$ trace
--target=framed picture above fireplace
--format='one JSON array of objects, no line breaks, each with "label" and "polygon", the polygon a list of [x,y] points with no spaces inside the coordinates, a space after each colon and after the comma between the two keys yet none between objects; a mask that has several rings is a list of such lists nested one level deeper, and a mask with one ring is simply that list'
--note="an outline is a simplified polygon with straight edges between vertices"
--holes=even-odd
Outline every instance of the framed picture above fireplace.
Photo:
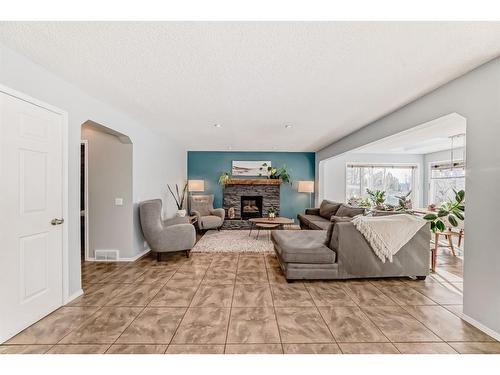
[{"label": "framed picture above fireplace", "polygon": [[268,177],[268,167],[271,167],[271,161],[232,161],[232,176],[243,176],[264,177]]}]

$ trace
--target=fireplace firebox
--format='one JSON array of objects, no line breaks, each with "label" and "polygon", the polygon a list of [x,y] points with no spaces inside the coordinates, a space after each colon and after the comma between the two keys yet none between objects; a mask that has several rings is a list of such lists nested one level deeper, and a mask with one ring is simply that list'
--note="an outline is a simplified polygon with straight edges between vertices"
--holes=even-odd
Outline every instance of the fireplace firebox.
[{"label": "fireplace firebox", "polygon": [[263,197],[261,196],[241,196],[241,219],[245,219],[262,217]]}]

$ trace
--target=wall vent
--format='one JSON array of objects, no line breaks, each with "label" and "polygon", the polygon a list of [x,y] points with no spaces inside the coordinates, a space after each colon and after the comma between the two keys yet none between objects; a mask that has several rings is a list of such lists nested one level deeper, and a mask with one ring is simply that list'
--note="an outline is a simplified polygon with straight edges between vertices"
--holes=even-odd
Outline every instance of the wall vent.
[{"label": "wall vent", "polygon": [[95,250],[95,261],[118,261],[119,259],[119,250]]}]

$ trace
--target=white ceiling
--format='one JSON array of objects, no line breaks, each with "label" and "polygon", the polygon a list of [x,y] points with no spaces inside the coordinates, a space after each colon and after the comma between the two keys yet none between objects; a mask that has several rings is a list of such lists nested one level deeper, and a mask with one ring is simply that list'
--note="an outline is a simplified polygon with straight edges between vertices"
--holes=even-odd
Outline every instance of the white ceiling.
[{"label": "white ceiling", "polygon": [[465,136],[455,137],[454,136],[466,134],[466,118],[454,113],[453,113],[425,123],[408,130],[372,143],[352,151],[353,153],[386,154],[426,154],[451,149],[451,137],[454,137],[453,142],[453,148],[465,146]]},{"label": "white ceiling", "polygon": [[[260,150],[315,151],[472,69],[500,54],[500,22],[229,22],[165,22],[149,23],[127,22],[77,22],[7,23],[0,23],[0,41],[76,85],[91,95],[124,111],[145,125],[164,131],[189,150]],[[293,128],[285,129],[284,124],[292,124]],[[212,126],[216,123],[222,124],[219,129]]]}]

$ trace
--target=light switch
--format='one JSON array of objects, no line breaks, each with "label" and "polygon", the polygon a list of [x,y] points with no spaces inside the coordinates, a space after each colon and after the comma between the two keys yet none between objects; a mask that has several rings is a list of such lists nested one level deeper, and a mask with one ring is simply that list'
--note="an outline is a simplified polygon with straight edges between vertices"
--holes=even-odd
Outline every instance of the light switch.
[{"label": "light switch", "polygon": [[115,198],[115,206],[123,206],[123,198]]}]

